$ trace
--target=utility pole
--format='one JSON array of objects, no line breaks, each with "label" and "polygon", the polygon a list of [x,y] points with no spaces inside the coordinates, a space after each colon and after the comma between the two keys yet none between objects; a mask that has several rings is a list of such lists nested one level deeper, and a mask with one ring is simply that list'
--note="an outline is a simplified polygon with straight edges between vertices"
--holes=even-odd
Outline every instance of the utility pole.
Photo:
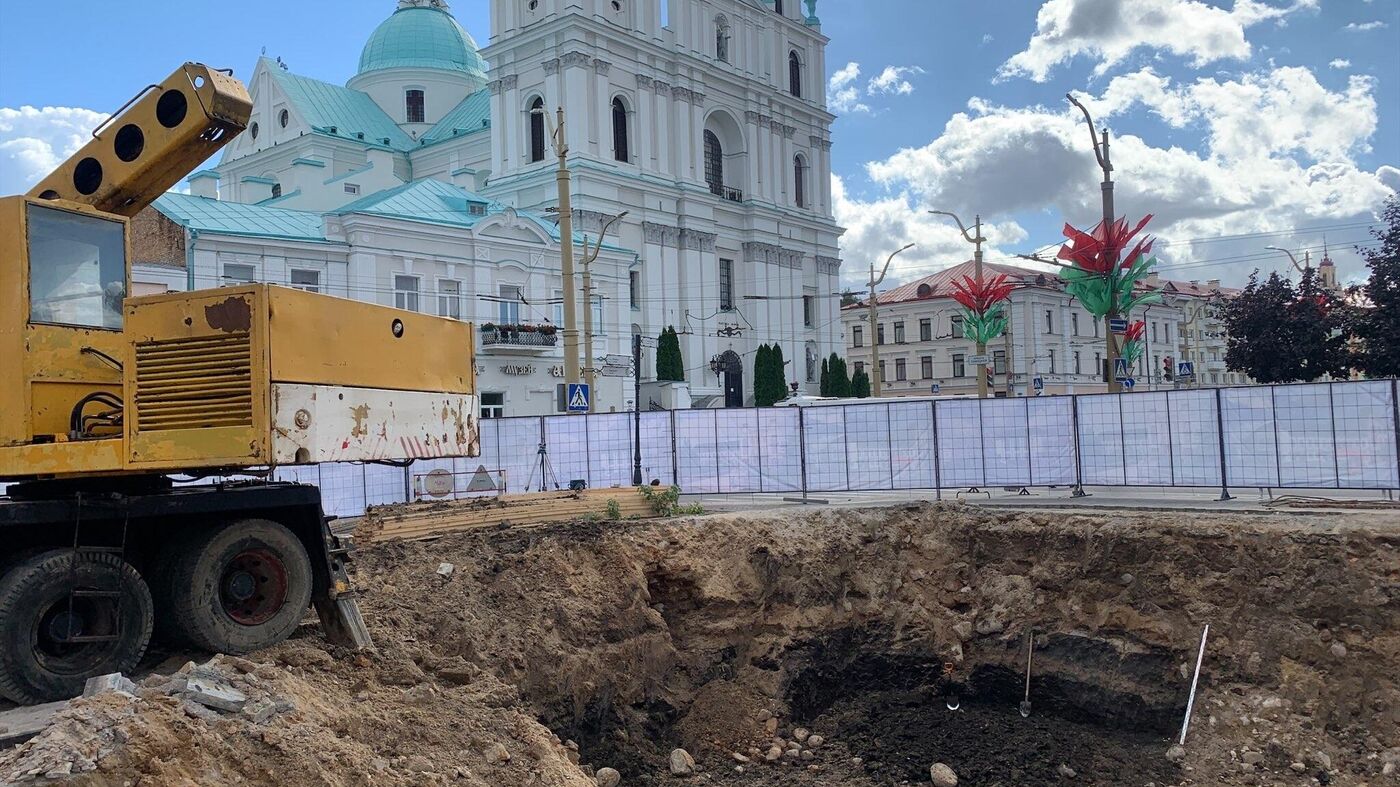
[{"label": "utility pole", "polygon": [[1264,248],[1271,250],[1279,251],[1287,255],[1294,268],[1301,274],[1306,272],[1310,267],[1310,251],[1305,252],[1304,262],[1300,264],[1294,255],[1286,249],[1280,247],[1270,246]]},{"label": "utility pole", "polygon": [[879,366],[879,336],[877,310],[877,301],[875,289],[884,279],[892,261],[899,254],[917,245],[911,243],[890,254],[878,278],[875,273],[874,260],[871,261],[869,288],[869,316],[871,332],[872,361],[871,368],[872,394],[873,398],[880,398],[882,389],[882,377]]},{"label": "utility pole", "polygon": [[[1105,240],[1110,235],[1115,217],[1114,202],[1114,187],[1109,147],[1109,133],[1106,129],[1102,131],[1101,141],[1087,108],[1070,94],[1066,98],[1083,113],[1089,129],[1096,159],[1103,173],[1102,192],[1103,222],[1102,226]],[[1117,341],[1109,325],[1110,321],[1118,317],[1116,304],[1110,304],[1110,308],[1105,317],[1106,369],[1106,381],[1108,393],[1118,393],[1122,388],[1115,378],[1114,372],[1118,355]],[[1115,255],[1115,266],[1117,250],[1111,250]]]},{"label": "utility pole", "polygon": [[597,242],[590,252],[588,236],[583,237],[584,253],[582,264],[582,289],[585,301],[583,322],[584,362],[583,372],[585,381],[589,387],[589,413],[593,412],[597,395],[595,384],[596,378],[593,355],[594,344],[593,329],[593,300],[591,273],[591,265],[598,257],[609,227],[630,213],[625,211],[603,223]]},{"label": "utility pole", "polygon": [[[565,115],[562,106],[557,109],[557,123],[553,131],[553,145],[558,158],[557,182],[559,206],[558,210],[561,239],[561,273],[563,289],[563,312],[564,366],[566,383],[577,384],[580,380],[579,345],[576,316],[576,292],[574,272],[571,196],[571,176],[567,166],[568,147],[565,134]],[[548,114],[542,109],[536,110],[548,120]],[[591,404],[592,392],[590,387],[589,397]]]},{"label": "utility pole", "polygon": [[[978,290],[982,290],[983,282],[983,258],[982,245],[986,240],[982,235],[980,229],[980,215],[975,216],[974,232],[970,235],[959,217],[950,212],[932,210],[928,213],[950,217],[956,222],[965,240],[974,244],[975,249],[974,258],[974,276]],[[977,385],[979,398],[988,398],[988,389],[987,368],[985,364],[977,366]],[[978,342],[976,346],[977,355],[986,356],[987,348],[985,342]]]}]

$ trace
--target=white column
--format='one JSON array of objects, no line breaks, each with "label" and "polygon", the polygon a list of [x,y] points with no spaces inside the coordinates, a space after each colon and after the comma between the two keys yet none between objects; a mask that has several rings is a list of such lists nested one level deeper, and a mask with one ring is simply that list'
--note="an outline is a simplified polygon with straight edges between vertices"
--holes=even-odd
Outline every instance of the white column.
[{"label": "white column", "polygon": [[636,130],[636,139],[634,143],[637,152],[636,161],[643,170],[655,169],[653,142],[655,135],[655,116],[653,108],[654,101],[652,83],[650,79],[643,80],[639,78],[638,83],[635,121],[633,125]]},{"label": "white column", "polygon": [[655,89],[655,101],[654,114],[657,130],[656,136],[657,162],[659,172],[664,175],[674,175],[675,169],[672,159],[673,121],[671,107],[670,88],[663,83],[658,83],[663,86]]}]

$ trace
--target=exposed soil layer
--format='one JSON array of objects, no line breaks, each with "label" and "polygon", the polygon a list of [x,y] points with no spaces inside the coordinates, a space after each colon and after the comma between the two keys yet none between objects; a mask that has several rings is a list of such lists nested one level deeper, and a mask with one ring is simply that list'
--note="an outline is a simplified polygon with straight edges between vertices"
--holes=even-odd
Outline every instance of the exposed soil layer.
[{"label": "exposed soil layer", "polygon": [[[297,705],[265,722],[194,717],[174,703],[141,694],[126,703],[110,695],[76,703],[47,734],[0,756],[0,782],[27,776],[57,752],[81,751],[97,768],[71,780],[89,784],[341,784],[594,785],[590,773],[604,765],[622,772],[622,784],[875,785],[928,782],[932,762],[952,765],[967,786],[1066,783],[1062,765],[1084,784],[1391,784],[1400,765],[1400,526],[1390,514],[1283,515],[1021,512],[924,505],[881,509],[738,514],[659,522],[593,524],[474,533],[364,549],[356,565],[363,606],[379,653],[331,659],[317,625],[308,623],[292,641],[251,657],[260,687]],[[1184,763],[1162,756],[1179,727],[1202,625],[1212,632]],[[677,745],[695,756],[699,774],[674,778],[665,764]],[[1035,643],[1029,718],[1020,716],[1027,643]],[[797,753],[764,762],[777,739]],[[801,727],[825,741],[803,745]],[[436,573],[442,561],[455,566],[446,580]]]}]

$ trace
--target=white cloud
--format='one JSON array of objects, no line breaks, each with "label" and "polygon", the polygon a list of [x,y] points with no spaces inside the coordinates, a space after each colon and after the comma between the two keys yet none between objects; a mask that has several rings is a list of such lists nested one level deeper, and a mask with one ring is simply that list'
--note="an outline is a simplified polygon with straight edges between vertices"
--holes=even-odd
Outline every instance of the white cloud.
[{"label": "white cloud", "polygon": [[1197,68],[1222,59],[1247,59],[1252,52],[1244,33],[1246,28],[1270,20],[1282,23],[1294,11],[1317,8],[1319,0],[1294,0],[1283,7],[1258,0],[1237,0],[1230,11],[1196,0],[1047,0],[1037,13],[1037,28],[1025,50],[1012,56],[999,70],[998,80],[1024,75],[1038,82],[1046,81],[1054,67],[1083,55],[1098,60],[1094,73],[1100,76],[1141,48],[1168,52],[1189,59]]},{"label": "white cloud", "polygon": [[860,102],[860,89],[857,82],[861,72],[859,62],[849,62],[846,66],[832,74],[828,87],[828,102],[831,109],[836,112],[844,113],[870,112],[869,107]]},{"label": "white cloud", "polygon": [[908,78],[912,76],[924,74],[924,70],[916,66],[903,67],[887,66],[882,72],[868,83],[867,90],[868,94],[873,95],[877,93],[903,95],[907,95],[913,93],[914,87]]},{"label": "white cloud", "polygon": [[[1188,240],[1368,220],[1400,179],[1400,169],[1385,166],[1376,172],[1361,171],[1349,156],[1366,148],[1376,126],[1373,80],[1353,78],[1344,91],[1328,92],[1305,69],[1280,69],[1231,81],[1203,80],[1179,87],[1146,69],[1114,80],[1101,95],[1087,103],[1106,120],[1139,103],[1160,114],[1170,126],[1200,123],[1206,132],[1202,151],[1156,146],[1135,135],[1116,136],[1113,147],[1118,211],[1126,216],[1157,215],[1150,228],[1166,241],[1179,242],[1161,255],[1166,264],[1221,256],[1221,246],[1191,247]],[[1099,173],[1081,116],[1071,108],[1003,107],[972,99],[968,111],[954,115],[937,138],[923,147],[906,149],[867,165],[867,175],[901,200],[967,214],[979,211],[996,220],[1020,213],[1049,212],[1079,226],[1092,224],[1100,209]],[[1057,240],[1034,237],[1036,246]],[[1258,262],[1237,263],[1246,272]]]},{"label": "white cloud", "polygon": [[1341,58],[1331,60],[1328,64],[1330,68],[1339,70],[1348,68],[1352,65],[1350,60]]},{"label": "white cloud", "polygon": [[90,134],[107,116],[102,113],[80,108],[23,106],[17,109],[0,107],[0,195],[25,193],[91,138]]},{"label": "white cloud", "polygon": [[984,45],[992,42],[995,38],[989,33],[982,35],[981,43]]},{"label": "white cloud", "polygon": [[1346,25],[1346,31],[1363,32],[1378,29],[1382,29],[1388,26],[1386,22],[1377,20],[1361,23],[1357,23],[1353,22]]}]

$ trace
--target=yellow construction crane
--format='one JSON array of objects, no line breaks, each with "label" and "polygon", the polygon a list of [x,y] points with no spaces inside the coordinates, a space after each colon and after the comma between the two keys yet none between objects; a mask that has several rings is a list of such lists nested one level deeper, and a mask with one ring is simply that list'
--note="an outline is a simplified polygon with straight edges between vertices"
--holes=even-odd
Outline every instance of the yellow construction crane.
[{"label": "yellow construction crane", "polygon": [[0,198],[0,482],[13,482],[0,500],[0,695],[24,704],[75,695],[89,676],[133,669],[154,635],[216,652],[241,653],[269,646],[290,635],[313,603],[331,639],[356,648],[370,645],[345,572],[346,549],[328,528],[317,487],[264,480],[179,486],[178,478],[250,474],[265,477],[276,466],[336,461],[402,463],[416,459],[479,454],[473,327],[467,323],[264,284],[130,298],[130,219],[245,129],[253,109],[248,91],[232,74],[189,62],[160,83],[146,88],[93,133],[93,139],[25,196]]}]

